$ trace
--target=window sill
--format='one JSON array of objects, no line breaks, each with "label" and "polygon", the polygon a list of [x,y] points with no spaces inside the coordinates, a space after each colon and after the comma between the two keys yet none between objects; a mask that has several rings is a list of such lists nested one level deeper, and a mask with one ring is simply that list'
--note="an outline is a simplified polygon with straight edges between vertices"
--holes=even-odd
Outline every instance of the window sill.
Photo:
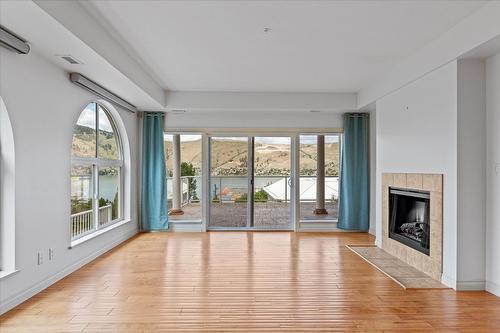
[{"label": "window sill", "polygon": [[131,222],[131,220],[129,219],[124,219],[102,229],[100,229],[90,234],[80,238],[71,242],[69,247],[67,248],[71,249],[74,247],[86,242],[103,234],[109,231]]},{"label": "window sill", "polygon": [[298,222],[303,223],[336,223],[339,221],[336,219],[334,220],[301,220]]},{"label": "window sill", "polygon": [[184,224],[191,223],[198,223],[196,224],[202,223],[202,220],[200,219],[196,220],[192,219],[194,220],[169,220],[168,223],[171,224],[179,224],[186,223]]},{"label": "window sill", "polygon": [[15,270],[1,271],[0,272],[0,280],[6,278],[15,274],[19,272],[20,272],[20,270],[14,269]]}]

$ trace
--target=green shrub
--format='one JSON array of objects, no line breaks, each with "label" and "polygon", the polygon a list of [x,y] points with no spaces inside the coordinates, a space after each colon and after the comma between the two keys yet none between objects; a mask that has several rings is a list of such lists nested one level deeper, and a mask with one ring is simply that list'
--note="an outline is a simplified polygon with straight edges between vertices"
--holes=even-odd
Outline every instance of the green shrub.
[{"label": "green shrub", "polygon": [[236,198],[235,202],[239,203],[246,202],[248,201],[248,197],[247,193],[245,193],[240,196],[241,197]]},{"label": "green shrub", "polygon": [[268,200],[268,193],[263,190],[258,190],[254,195],[254,202],[267,202]]}]

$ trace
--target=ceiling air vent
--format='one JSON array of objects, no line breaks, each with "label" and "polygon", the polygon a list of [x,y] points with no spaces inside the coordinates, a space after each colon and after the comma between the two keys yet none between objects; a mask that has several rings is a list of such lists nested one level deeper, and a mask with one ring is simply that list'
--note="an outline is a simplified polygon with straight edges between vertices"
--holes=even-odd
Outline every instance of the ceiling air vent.
[{"label": "ceiling air vent", "polygon": [[75,64],[80,64],[82,63],[73,57],[74,56],[68,55],[60,55],[59,57],[69,63],[74,65]]}]

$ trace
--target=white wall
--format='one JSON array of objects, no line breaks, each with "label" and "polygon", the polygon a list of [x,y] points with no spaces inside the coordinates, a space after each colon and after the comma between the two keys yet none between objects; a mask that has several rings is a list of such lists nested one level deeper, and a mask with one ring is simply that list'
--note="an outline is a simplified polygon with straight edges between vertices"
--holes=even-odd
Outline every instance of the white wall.
[{"label": "white wall", "polygon": [[454,61],[389,95],[377,101],[376,110],[377,115],[376,124],[376,181],[378,190],[376,197],[377,242],[381,241],[382,236],[381,223],[381,173],[436,173],[444,175],[443,219],[444,226],[443,253],[443,281],[451,287],[455,287],[456,275],[457,237],[457,87],[457,62]]},{"label": "white wall", "polygon": [[487,145],[487,161],[486,165],[487,183],[486,213],[487,217],[486,230],[486,289],[500,297],[500,189],[500,54],[486,59],[486,89]]},{"label": "white wall", "polygon": [[457,290],[484,290],[485,286],[485,228],[486,220],[485,215],[486,203],[486,134],[485,89],[485,79],[484,62],[480,60],[458,60],[458,67],[458,148],[457,165],[458,171],[457,238]]},{"label": "white wall", "polygon": [[[16,268],[20,271],[0,280],[0,312],[4,312],[95,257],[133,235],[137,232],[137,188],[136,184],[137,164],[137,117],[133,114],[119,109],[126,130],[130,146],[131,197],[129,198],[131,222],[123,225],[73,248],[69,250],[70,240],[69,218],[70,214],[70,155],[73,128],[80,113],[87,103],[92,101],[96,98],[86,91],[70,83],[66,72],[36,54],[36,50],[28,55],[17,55],[0,47],[0,93],[5,103],[14,132],[16,166],[15,185]],[[44,253],[43,265],[37,265],[37,252]],[[48,261],[48,248],[53,248],[55,252],[54,260]],[[14,221],[2,221],[2,223],[11,223]]]},{"label": "white wall", "polygon": [[370,112],[370,218],[369,233],[376,236],[377,232],[377,227],[376,223],[377,219],[377,194],[378,190],[377,183],[377,121],[377,114],[375,109]]}]

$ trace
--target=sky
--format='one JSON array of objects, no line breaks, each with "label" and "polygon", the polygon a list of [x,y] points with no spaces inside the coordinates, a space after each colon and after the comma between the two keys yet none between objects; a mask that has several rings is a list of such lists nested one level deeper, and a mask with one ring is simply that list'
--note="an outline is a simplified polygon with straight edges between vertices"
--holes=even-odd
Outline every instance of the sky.
[{"label": "sky", "polygon": [[[201,135],[181,135],[181,142],[194,141],[201,140]],[[170,143],[173,139],[173,135],[171,134],[164,134],[164,140],[166,141],[170,141]]]},{"label": "sky", "polygon": [[[300,138],[300,144],[316,144],[317,140],[317,136],[315,135],[301,135]],[[337,135],[325,135],[325,143],[329,144],[330,143],[337,143],[339,142],[339,138]]]},{"label": "sky", "polygon": [[[87,127],[95,128],[95,103],[90,103],[82,112],[76,124]],[[108,132],[112,132],[113,130],[108,118],[101,108],[99,113],[100,121],[100,129]]]}]

